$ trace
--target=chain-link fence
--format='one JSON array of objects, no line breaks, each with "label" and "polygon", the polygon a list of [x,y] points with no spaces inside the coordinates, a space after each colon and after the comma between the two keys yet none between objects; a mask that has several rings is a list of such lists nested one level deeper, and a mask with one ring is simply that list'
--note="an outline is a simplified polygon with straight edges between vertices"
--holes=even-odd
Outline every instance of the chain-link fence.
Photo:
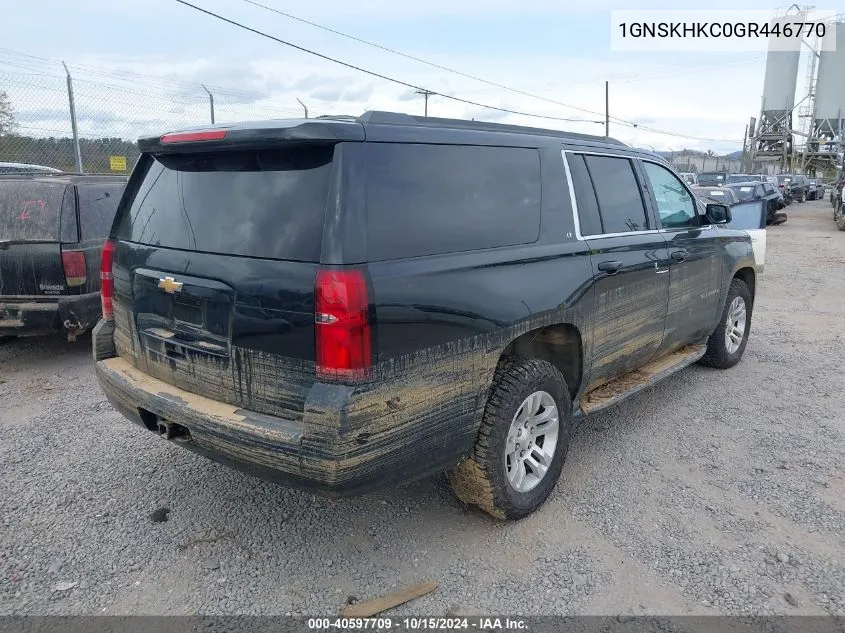
[{"label": "chain-link fence", "polygon": [[[136,139],[142,136],[211,123],[280,118],[303,117],[306,109],[298,103],[277,104],[256,94],[233,91],[210,91],[201,85],[181,83],[159,88],[146,82],[136,87],[131,79],[107,83],[39,73],[11,73],[0,69],[0,161],[48,166],[66,171],[82,171],[86,173],[128,173],[138,156]],[[322,112],[310,112],[311,117]]]},{"label": "chain-link fence", "polygon": [[[308,111],[303,103],[277,103],[260,94],[242,90],[208,89],[200,84],[115,73],[105,82],[46,72],[19,73],[0,68],[0,162],[14,162],[42,165],[69,171],[81,170],[86,173],[128,172],[138,157],[136,138],[204,124],[321,115],[330,112]],[[693,156],[679,151],[670,159],[681,171],[740,170],[740,161],[716,156]]]}]

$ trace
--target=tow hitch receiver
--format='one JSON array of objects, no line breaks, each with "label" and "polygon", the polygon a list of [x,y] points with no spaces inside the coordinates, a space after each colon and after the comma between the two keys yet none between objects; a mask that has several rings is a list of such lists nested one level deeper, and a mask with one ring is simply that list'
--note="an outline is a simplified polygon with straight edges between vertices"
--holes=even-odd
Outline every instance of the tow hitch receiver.
[{"label": "tow hitch receiver", "polygon": [[172,423],[165,420],[158,420],[158,430],[160,435],[169,440],[180,438],[190,439],[190,433],[188,429],[178,424]]}]

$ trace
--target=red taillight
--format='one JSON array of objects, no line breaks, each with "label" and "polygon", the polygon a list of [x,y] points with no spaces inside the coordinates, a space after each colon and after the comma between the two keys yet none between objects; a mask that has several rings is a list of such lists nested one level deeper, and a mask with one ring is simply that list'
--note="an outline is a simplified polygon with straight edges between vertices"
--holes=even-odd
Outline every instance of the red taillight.
[{"label": "red taillight", "polygon": [[87,279],[87,267],[84,253],[80,251],[63,251],[61,256],[66,282],[68,287],[78,287],[84,285]]},{"label": "red taillight", "polygon": [[160,142],[164,144],[216,140],[220,140],[226,137],[226,130],[209,130],[203,131],[173,133],[169,133],[160,137]]},{"label": "red taillight", "polygon": [[113,309],[112,302],[114,286],[113,279],[112,268],[115,245],[113,241],[107,240],[104,245],[101,256],[100,279],[100,289],[102,312],[103,318],[107,320],[111,319],[113,315]]},{"label": "red taillight", "polygon": [[362,376],[365,370],[371,366],[371,334],[369,320],[369,304],[367,283],[362,270],[318,270],[315,284],[315,333],[317,374],[323,377],[340,378],[354,378]]}]

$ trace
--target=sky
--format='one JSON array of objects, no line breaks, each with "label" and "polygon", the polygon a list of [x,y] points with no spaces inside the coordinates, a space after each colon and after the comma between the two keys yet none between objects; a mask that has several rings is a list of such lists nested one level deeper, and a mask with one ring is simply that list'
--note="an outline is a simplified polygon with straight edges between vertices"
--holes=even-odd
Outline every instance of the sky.
[{"label": "sky", "polygon": [[[741,149],[744,127],[760,110],[766,53],[616,53],[610,48],[611,9],[677,9],[677,3],[642,0],[638,2],[543,0],[428,0],[422,3],[391,0],[256,1],[294,16],[508,88],[494,86],[341,37],[241,0],[189,0],[194,4],[289,42],[428,90],[519,112],[580,121],[561,121],[509,114],[436,96],[429,98],[429,115],[481,119],[604,135],[605,81],[609,81],[610,135],[627,143],[656,150],[709,149],[721,154]],[[0,0],[0,88],[10,95],[22,132],[49,135],[70,130],[62,59],[71,69],[80,134],[131,138],[209,122],[209,100],[202,83],[214,94],[216,122],[300,116],[305,105],[311,114],[358,114],[370,108],[422,114],[425,100],[412,89],[319,58],[223,22],[171,0]],[[742,9],[780,10],[786,5],[769,0],[744,0]],[[707,8],[736,9],[735,1],[711,0]],[[805,63],[802,58],[798,84],[802,88]],[[665,135],[639,126],[674,133]]]}]

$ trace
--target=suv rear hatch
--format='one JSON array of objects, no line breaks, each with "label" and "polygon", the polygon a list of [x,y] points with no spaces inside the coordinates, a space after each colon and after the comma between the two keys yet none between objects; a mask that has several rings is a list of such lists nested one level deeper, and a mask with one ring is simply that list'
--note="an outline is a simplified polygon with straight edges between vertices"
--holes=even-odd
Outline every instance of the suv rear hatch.
[{"label": "suv rear hatch", "polygon": [[171,149],[166,136],[147,143],[148,151],[142,154],[120,206],[108,250],[113,280],[111,301],[115,326],[115,343],[118,354],[143,372],[188,391],[257,412],[300,420],[307,391],[315,380],[315,333],[314,290],[333,175],[335,148],[333,141],[262,144],[248,133],[246,142],[221,141],[226,132],[214,131],[178,135]]},{"label": "suv rear hatch", "polygon": [[[25,178],[1,178],[0,183],[0,297],[6,300],[11,297],[25,297],[30,300],[66,294],[68,287],[62,260],[61,243],[63,228],[76,242],[75,206],[72,193],[66,182],[54,182]],[[63,203],[68,207],[65,221],[66,227],[62,226],[62,209]],[[65,202],[66,189],[70,191]]]}]

